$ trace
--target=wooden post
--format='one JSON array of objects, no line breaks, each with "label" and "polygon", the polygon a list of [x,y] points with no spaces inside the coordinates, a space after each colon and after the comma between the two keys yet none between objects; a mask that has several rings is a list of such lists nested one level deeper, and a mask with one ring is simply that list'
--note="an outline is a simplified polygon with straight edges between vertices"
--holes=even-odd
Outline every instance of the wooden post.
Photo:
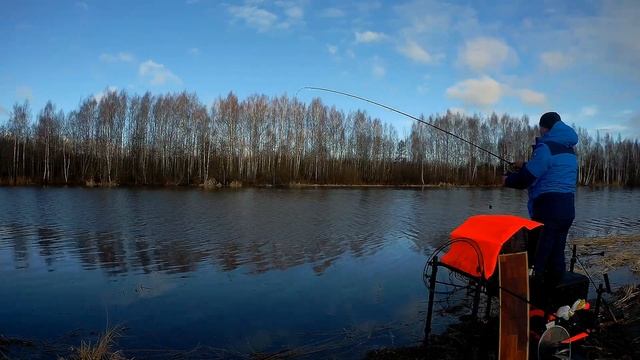
[{"label": "wooden post", "polygon": [[527,360],[529,353],[529,293],[527,252],[499,255],[500,296],[500,325],[499,348],[499,360]]}]

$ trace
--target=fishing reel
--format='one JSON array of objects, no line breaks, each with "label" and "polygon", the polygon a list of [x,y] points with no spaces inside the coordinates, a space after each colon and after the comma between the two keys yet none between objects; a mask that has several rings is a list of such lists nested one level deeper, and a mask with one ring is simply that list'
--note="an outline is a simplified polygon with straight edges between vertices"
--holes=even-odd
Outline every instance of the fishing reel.
[{"label": "fishing reel", "polygon": [[502,168],[504,169],[503,176],[503,183],[507,177],[513,174],[519,173],[526,163],[527,162],[517,161],[515,162],[508,162],[504,163],[507,164]]},{"label": "fishing reel", "polygon": [[571,359],[571,345],[569,332],[563,327],[558,325],[552,325],[542,335],[538,343],[537,352],[537,358],[540,360],[564,359],[568,360]]},{"label": "fishing reel", "polygon": [[508,165],[507,169],[505,173],[505,176],[507,176],[513,173],[517,173],[518,172],[525,166],[526,162],[520,161],[516,161],[514,162],[509,162]]}]

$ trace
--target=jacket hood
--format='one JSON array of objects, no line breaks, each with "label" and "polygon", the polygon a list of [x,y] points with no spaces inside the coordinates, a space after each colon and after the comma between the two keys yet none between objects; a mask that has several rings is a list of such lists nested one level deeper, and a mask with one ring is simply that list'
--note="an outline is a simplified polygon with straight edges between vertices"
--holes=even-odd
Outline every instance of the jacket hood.
[{"label": "jacket hood", "polygon": [[572,147],[576,145],[578,141],[578,137],[576,132],[572,128],[561,121],[557,121],[553,126],[540,140],[544,142],[550,141],[562,144],[569,147]]}]

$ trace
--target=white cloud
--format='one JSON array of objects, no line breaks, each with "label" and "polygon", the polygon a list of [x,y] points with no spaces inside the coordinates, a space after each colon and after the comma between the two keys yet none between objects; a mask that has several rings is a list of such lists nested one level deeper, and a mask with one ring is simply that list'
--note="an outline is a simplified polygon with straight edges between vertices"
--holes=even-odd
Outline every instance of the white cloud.
[{"label": "white cloud", "polygon": [[356,43],[371,43],[381,41],[385,39],[386,35],[382,33],[378,32],[369,31],[365,31],[363,32],[355,32],[355,35]]},{"label": "white cloud", "polygon": [[640,76],[637,66],[640,61],[640,27],[637,22],[640,17],[640,7],[637,0],[619,1],[603,1],[601,7],[601,12],[593,16],[581,16],[567,19],[571,36],[569,45],[575,47],[579,53],[581,62],[585,60],[597,63],[607,70],[619,71],[626,76],[633,76],[637,80]]},{"label": "white cloud", "polygon": [[457,83],[446,90],[446,94],[450,97],[462,100],[465,104],[481,106],[485,107],[496,104],[502,97],[504,90],[502,85],[492,78],[484,75],[483,77],[474,79],[468,79]]},{"label": "white cloud", "polygon": [[404,55],[410,59],[417,62],[427,64],[434,62],[434,57],[430,54],[418,44],[415,42],[410,40],[403,46],[398,49]]},{"label": "white cloud", "polygon": [[0,115],[7,115],[9,114],[7,110],[7,109],[0,105]]},{"label": "white cloud", "polygon": [[598,124],[593,128],[603,133],[608,133],[616,137],[619,133],[623,137],[633,139],[640,139],[640,111],[633,111],[630,113],[625,113],[622,119],[617,120],[615,123],[613,119],[608,119],[607,124]]},{"label": "white cloud", "polygon": [[373,76],[377,78],[381,78],[385,76],[386,72],[386,70],[384,66],[380,64],[373,64],[372,68],[372,72]]},{"label": "white cloud", "polygon": [[611,135],[615,135],[623,133],[630,129],[626,126],[621,124],[607,124],[606,126],[600,127],[596,127],[595,131],[596,130],[602,133],[608,133]]},{"label": "white cloud", "polygon": [[431,44],[438,44],[443,47],[449,47],[453,41],[452,36],[456,38],[471,36],[478,34],[481,29],[478,25],[478,21],[475,10],[470,6],[463,6],[454,4],[448,2],[433,0],[416,0],[405,2],[393,8],[400,15],[403,26],[399,32],[406,37],[413,38],[418,38],[422,41],[427,41]]},{"label": "white cloud", "polygon": [[530,105],[534,105],[541,106],[547,104],[547,99],[545,94],[543,93],[528,89],[521,89],[516,91],[517,95],[524,104]]},{"label": "white cloud", "polygon": [[200,49],[195,47],[188,49],[189,54],[196,56],[200,54]]},{"label": "white cloud", "polygon": [[596,106],[592,105],[590,106],[586,106],[581,109],[581,116],[588,117],[592,117],[598,114],[598,109]]},{"label": "white cloud", "polygon": [[78,1],[77,3],[76,1],[76,6],[85,11],[86,11],[90,8],[89,7],[87,3],[82,1]]},{"label": "white cloud", "polygon": [[468,67],[476,71],[482,71],[494,69],[499,69],[505,63],[510,60],[515,60],[515,52],[503,41],[497,38],[483,37],[479,37],[474,39],[467,41],[459,54],[459,62],[463,65]]},{"label": "white cloud", "polygon": [[360,13],[369,13],[377,10],[381,8],[383,4],[379,1],[374,1],[368,0],[370,1],[365,1],[357,3],[355,4],[356,10]]},{"label": "white cloud", "polygon": [[516,97],[525,105],[541,107],[546,105],[548,100],[545,94],[531,89],[523,88],[514,88],[485,75],[479,78],[464,80],[447,89],[446,94],[450,97],[460,99],[467,105],[481,106],[485,107],[496,104],[504,97]]},{"label": "white cloud", "polygon": [[232,21],[242,21],[248,26],[254,28],[260,32],[266,32],[275,29],[288,29],[295,25],[304,24],[304,9],[301,5],[302,3],[298,1],[279,0],[274,2],[267,2],[260,0],[245,0],[245,4],[241,6],[227,6],[228,11],[232,16]]},{"label": "white cloud", "polygon": [[512,34],[521,48],[525,47],[533,53],[538,54],[541,65],[554,71],[573,66],[580,66],[582,72],[593,72],[608,77],[614,75],[626,80],[638,81],[640,77],[638,66],[640,60],[640,27],[637,22],[640,17],[640,7],[637,0],[599,1],[594,2],[593,10],[587,12],[582,9],[568,9],[572,6],[562,2],[554,2],[562,5],[566,8],[554,15],[537,17],[533,29],[523,29]]},{"label": "white cloud", "polygon": [[294,25],[304,23],[304,10],[297,1],[291,1],[279,0],[274,3],[278,7],[283,10],[283,16],[284,20],[276,25],[277,28],[282,29],[287,29]]},{"label": "white cloud", "polygon": [[338,51],[338,47],[334,45],[329,44],[328,46],[327,44],[327,49],[330,54],[335,55],[336,55]]},{"label": "white cloud", "polygon": [[328,18],[338,18],[343,17],[346,15],[344,11],[338,8],[327,8],[320,12],[320,16]]},{"label": "white cloud", "polygon": [[96,102],[100,102],[101,99],[106,95],[110,93],[117,92],[117,87],[115,86],[109,86],[104,90],[99,92],[93,95],[93,97]]},{"label": "white cloud", "polygon": [[299,20],[303,18],[304,14],[304,12],[302,8],[298,6],[292,6],[285,9],[285,13],[288,17],[292,19]]},{"label": "white cloud", "polygon": [[27,86],[20,86],[18,87],[17,87],[15,92],[16,96],[19,100],[25,100],[32,101],[33,97],[33,93],[31,88]]},{"label": "white cloud", "polygon": [[637,112],[629,118],[626,122],[631,137],[636,138],[640,138],[640,112]]},{"label": "white cloud", "polygon": [[627,128],[626,126],[619,124],[610,124],[603,127],[597,127],[596,130],[612,133],[613,132],[617,132],[626,130]]},{"label": "white cloud", "polygon": [[573,62],[573,58],[570,56],[561,52],[553,51],[549,52],[545,52],[540,55],[540,58],[544,66],[551,70],[557,71],[569,67]]},{"label": "white cloud", "polygon": [[260,32],[265,32],[271,29],[277,22],[278,18],[275,14],[264,9],[249,5],[244,6],[230,6],[229,9],[230,14],[235,18],[244,21],[249,26],[255,28]]},{"label": "white cloud", "polygon": [[169,83],[182,84],[182,80],[162,64],[157,63],[152,60],[147,60],[139,65],[139,75],[143,78],[149,81],[150,85],[163,85]]},{"label": "white cloud", "polygon": [[124,62],[132,62],[136,59],[135,58],[131,53],[124,52],[120,52],[116,54],[104,53],[99,56],[100,61],[109,63]]}]

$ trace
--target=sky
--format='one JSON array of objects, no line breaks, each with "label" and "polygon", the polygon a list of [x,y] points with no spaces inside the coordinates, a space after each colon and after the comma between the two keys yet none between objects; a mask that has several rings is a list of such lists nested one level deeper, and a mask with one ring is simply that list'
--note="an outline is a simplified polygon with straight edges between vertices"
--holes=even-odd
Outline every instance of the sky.
[{"label": "sky", "polygon": [[295,96],[308,103],[315,97],[346,112],[361,109],[406,133],[413,121],[349,97],[298,89],[305,86],[324,87],[360,95],[417,116],[456,111],[468,114],[507,113],[514,116],[528,115],[533,125],[545,111],[558,111],[565,122],[588,129],[593,135],[597,131],[640,139],[640,27],[640,1],[528,1],[360,1],[264,0],[228,1],[200,0],[150,1],[61,1],[0,0],[0,124],[9,118],[13,103],[30,100],[34,115],[50,100],[65,111],[76,109],[81,100],[90,96],[100,97],[106,91],[124,89],[131,93],[195,92],[206,105],[232,91],[242,99],[254,94]]}]

